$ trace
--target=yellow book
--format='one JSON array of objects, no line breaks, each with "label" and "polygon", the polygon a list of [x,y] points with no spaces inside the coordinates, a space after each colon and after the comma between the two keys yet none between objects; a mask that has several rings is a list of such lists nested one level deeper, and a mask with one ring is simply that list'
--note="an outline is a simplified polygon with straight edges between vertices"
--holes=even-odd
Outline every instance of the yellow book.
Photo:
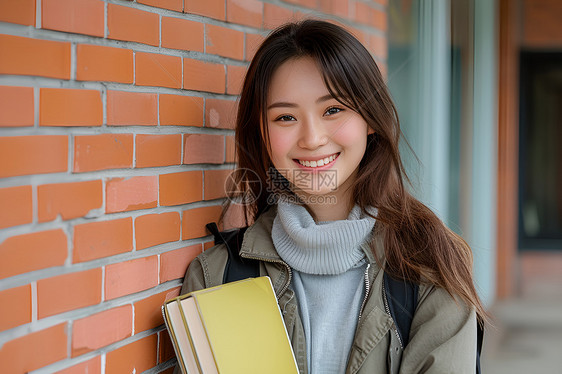
[{"label": "yellow book", "polygon": [[194,292],[166,301],[163,307],[164,319],[172,340],[182,371],[187,374],[200,373],[204,374],[213,373],[227,374],[254,373],[283,374],[298,373],[296,362],[272,285],[269,277],[257,277],[230,283]]}]

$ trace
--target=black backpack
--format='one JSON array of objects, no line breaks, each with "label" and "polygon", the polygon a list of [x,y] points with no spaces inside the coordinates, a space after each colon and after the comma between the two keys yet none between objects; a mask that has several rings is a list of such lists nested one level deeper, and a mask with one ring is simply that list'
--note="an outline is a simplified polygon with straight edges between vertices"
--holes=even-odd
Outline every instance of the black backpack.
[{"label": "black backpack", "polygon": [[[419,285],[415,283],[408,282],[403,280],[396,280],[384,272],[383,277],[385,295],[387,300],[390,313],[395,323],[404,347],[408,344],[411,325],[414,313],[417,305]],[[259,277],[259,261],[250,259],[244,259],[240,257],[239,253],[244,235],[247,227],[226,232],[220,232],[216,224],[213,222],[206,225],[207,229],[212,233],[214,237],[215,245],[224,243],[228,251],[229,256],[227,262],[223,275],[223,283],[227,283],[252,277]],[[483,337],[483,325],[477,322],[477,344],[476,367],[476,374],[481,374],[480,359]]]}]

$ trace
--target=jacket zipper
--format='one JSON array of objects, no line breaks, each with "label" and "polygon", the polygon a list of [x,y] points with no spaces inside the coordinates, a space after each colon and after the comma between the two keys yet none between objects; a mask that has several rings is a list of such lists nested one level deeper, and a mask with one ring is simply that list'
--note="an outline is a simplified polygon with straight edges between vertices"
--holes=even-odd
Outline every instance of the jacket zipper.
[{"label": "jacket zipper", "polygon": [[368,264],[364,274],[365,286],[365,295],[363,300],[361,306],[359,314],[359,320],[361,319],[363,311],[364,308],[369,295],[370,287],[369,274],[368,274],[370,266],[371,266],[369,262]]},{"label": "jacket zipper", "polygon": [[403,349],[404,348],[403,343],[399,334],[395,323],[389,308],[388,303],[386,289],[383,280],[382,285],[382,289],[384,305],[386,313],[393,319],[393,324],[392,329],[397,337],[398,340],[401,348]]}]

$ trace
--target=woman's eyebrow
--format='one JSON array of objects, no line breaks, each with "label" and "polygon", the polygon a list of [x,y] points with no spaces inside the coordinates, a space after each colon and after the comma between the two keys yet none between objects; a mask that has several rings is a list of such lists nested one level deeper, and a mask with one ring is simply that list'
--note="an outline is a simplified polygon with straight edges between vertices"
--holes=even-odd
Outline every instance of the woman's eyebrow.
[{"label": "woman's eyebrow", "polygon": [[326,101],[334,99],[337,99],[330,94],[328,94],[321,97],[316,100],[316,103],[320,103]]},{"label": "woman's eyebrow", "polygon": [[[297,107],[299,106],[295,103],[281,101],[283,102],[277,102],[270,104],[267,108],[268,110],[274,108],[283,107],[287,107],[292,108]],[[332,95],[328,94],[323,96],[322,96],[316,100],[316,103],[319,103],[333,99],[335,99]]]},{"label": "woman's eyebrow", "polygon": [[282,107],[291,107],[291,108],[299,106],[295,103],[287,102],[277,102],[270,104],[267,108],[268,110],[273,108]]}]

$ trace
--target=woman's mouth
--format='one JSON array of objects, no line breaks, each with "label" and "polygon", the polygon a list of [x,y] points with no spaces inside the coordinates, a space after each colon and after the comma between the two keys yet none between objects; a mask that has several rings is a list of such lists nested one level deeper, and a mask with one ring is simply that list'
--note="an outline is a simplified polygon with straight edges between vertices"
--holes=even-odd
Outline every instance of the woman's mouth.
[{"label": "woman's mouth", "polygon": [[330,156],[315,160],[305,160],[295,159],[293,160],[297,162],[301,165],[308,168],[316,168],[325,166],[332,163],[337,159],[340,154],[339,152],[331,155]]}]

